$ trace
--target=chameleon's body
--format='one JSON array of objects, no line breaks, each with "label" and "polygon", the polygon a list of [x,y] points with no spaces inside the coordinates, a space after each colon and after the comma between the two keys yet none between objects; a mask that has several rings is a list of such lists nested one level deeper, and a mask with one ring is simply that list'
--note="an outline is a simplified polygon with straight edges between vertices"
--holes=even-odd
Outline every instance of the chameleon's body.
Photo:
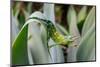
[{"label": "chameleon's body", "polygon": [[55,27],[53,23],[51,21],[47,21],[47,25],[48,23],[47,27],[49,34],[49,35],[52,39],[53,40],[58,44],[67,45],[73,40],[68,40],[68,38],[65,38],[65,36],[58,32]]},{"label": "chameleon's body", "polygon": [[54,25],[51,21],[42,19],[35,17],[30,18],[32,19],[36,19],[42,21],[46,24],[48,33],[48,37],[49,35],[48,40],[51,36],[52,40],[53,40],[58,44],[67,45],[72,42],[73,42],[72,37],[69,37],[69,35],[65,37],[67,38],[64,37],[66,36],[64,36],[57,31]]}]

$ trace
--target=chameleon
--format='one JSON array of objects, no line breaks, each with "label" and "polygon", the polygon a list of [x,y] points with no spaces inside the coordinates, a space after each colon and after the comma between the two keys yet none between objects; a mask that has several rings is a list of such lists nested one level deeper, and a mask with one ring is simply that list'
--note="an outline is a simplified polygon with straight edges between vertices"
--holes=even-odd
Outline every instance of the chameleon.
[{"label": "chameleon", "polygon": [[[57,30],[54,24],[49,20],[42,19],[37,17],[33,17],[28,19],[35,19],[41,21],[43,21],[47,27],[47,32],[48,30],[47,34],[48,32],[48,39],[47,37],[48,41],[50,38],[50,36],[52,40],[57,44],[65,46],[66,44],[67,46],[71,43],[75,41],[74,40],[73,38],[75,38],[70,35],[63,36],[65,35],[63,35],[59,32]],[[51,47],[54,45],[50,46]]]}]

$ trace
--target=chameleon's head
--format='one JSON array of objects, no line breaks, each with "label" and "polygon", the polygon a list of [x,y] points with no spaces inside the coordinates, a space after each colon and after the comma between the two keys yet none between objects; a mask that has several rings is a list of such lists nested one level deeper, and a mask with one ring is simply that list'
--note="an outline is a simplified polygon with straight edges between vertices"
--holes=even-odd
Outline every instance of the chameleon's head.
[{"label": "chameleon's head", "polygon": [[73,42],[74,41],[72,36],[70,35],[66,36],[65,35],[66,41],[67,39],[68,44]]},{"label": "chameleon's head", "polygon": [[65,36],[63,41],[62,42],[63,45],[67,45],[66,44],[68,45],[73,42],[73,40],[72,36],[68,36],[70,35],[66,36]]},{"label": "chameleon's head", "polygon": [[65,36],[65,37],[67,44],[72,44],[70,43],[76,42],[74,41],[80,37],[75,36],[67,35],[69,36]]}]

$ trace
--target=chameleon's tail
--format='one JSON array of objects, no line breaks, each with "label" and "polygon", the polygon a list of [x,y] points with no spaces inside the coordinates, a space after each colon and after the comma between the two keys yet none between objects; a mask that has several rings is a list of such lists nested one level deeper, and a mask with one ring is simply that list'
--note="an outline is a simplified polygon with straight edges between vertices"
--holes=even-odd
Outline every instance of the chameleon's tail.
[{"label": "chameleon's tail", "polygon": [[35,19],[41,21],[45,24],[47,25],[46,21],[47,23],[49,20],[42,19],[37,17],[31,17],[26,20]]}]

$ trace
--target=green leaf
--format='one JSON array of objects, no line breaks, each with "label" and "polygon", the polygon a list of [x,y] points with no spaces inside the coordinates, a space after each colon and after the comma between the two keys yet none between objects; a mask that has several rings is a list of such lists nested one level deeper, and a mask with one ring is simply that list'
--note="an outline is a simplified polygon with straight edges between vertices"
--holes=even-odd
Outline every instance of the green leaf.
[{"label": "green leaf", "polygon": [[78,19],[78,23],[82,22],[86,17],[87,13],[87,6],[83,6],[78,14],[78,18],[76,19]]},{"label": "green leaf", "polygon": [[48,35],[47,26],[42,25],[40,26],[41,32],[41,39],[44,45],[44,47],[48,49],[48,52],[50,56],[51,58],[51,56],[48,43],[49,39],[47,39],[51,37],[49,36]]},{"label": "green leaf", "polygon": [[48,46],[47,43],[47,35],[46,37],[47,33],[47,32],[44,22],[37,19],[34,19],[34,17],[41,18],[41,19],[45,19],[45,17],[41,12],[37,11],[32,14],[31,15],[29,18],[32,18],[30,19],[25,23],[29,23],[29,27],[28,31],[29,35],[28,33],[29,37],[31,34],[31,38],[28,42],[28,45],[30,52],[32,56],[32,61],[33,59],[34,64],[44,64],[52,62],[51,61],[50,55],[48,51],[49,48],[46,46]]},{"label": "green leaf", "polygon": [[18,18],[17,18],[19,22],[19,28],[21,29],[25,22],[25,16],[23,12],[24,11],[20,11],[18,15]]},{"label": "green leaf", "polygon": [[[28,29],[29,35],[32,35],[31,39],[28,41],[28,46],[32,56],[32,60],[33,60],[34,64],[45,64],[45,63],[49,63],[50,56],[49,56],[50,55],[48,51],[47,43],[46,43],[47,41],[44,42],[44,40],[43,41],[41,37],[43,37],[43,36],[41,36],[41,27],[40,28],[37,26],[37,24],[34,23],[34,22],[37,22],[38,23],[37,21],[34,20],[34,19],[29,19],[32,20],[33,23],[31,23],[29,24],[29,29]],[[44,29],[42,28],[42,29]],[[43,31],[43,30],[42,30]],[[44,33],[45,33],[45,32]]]},{"label": "green leaf", "polygon": [[[47,52],[48,48],[45,46],[48,45],[43,42],[42,44],[41,36],[39,35],[40,33],[40,31],[37,26],[34,26],[34,24],[39,23],[42,25],[44,24],[40,21],[35,19],[31,19],[27,21],[22,28],[13,44],[12,51],[12,63],[15,65],[26,65],[30,63],[30,62],[29,61],[29,57],[27,48],[31,48],[29,49],[32,56],[33,62],[31,62],[31,63],[38,64],[49,63],[50,61],[50,59],[48,51]],[[33,16],[38,17],[36,16],[40,17],[40,15],[43,19],[43,14],[40,12],[36,12],[34,13],[29,17],[35,17]],[[33,35],[30,36],[30,38],[28,38],[28,35],[30,35],[29,32]],[[42,32],[45,31],[45,29],[44,31],[42,26]],[[29,40],[31,41],[28,41]]]},{"label": "green leaf", "polygon": [[[55,46],[51,48],[50,51],[50,52],[52,59],[51,63],[59,63],[64,62],[64,58],[62,50],[60,46]],[[52,21],[53,24],[55,24],[55,8],[54,10],[55,5],[53,4],[47,4],[45,3],[43,7],[44,17],[45,15],[46,19]],[[51,38],[49,41],[49,46],[51,46],[52,45]],[[54,43],[54,42],[53,41],[53,43]]]},{"label": "green leaf", "polygon": [[84,36],[83,38],[82,36],[82,40],[81,40],[79,48],[77,54],[77,61],[90,61],[95,60],[95,22],[92,26],[87,32]]},{"label": "green leaf", "polygon": [[21,3],[17,2],[18,3],[14,3],[12,7],[14,17],[15,15],[16,17],[16,15],[19,11],[19,9],[17,8],[19,8]]},{"label": "green leaf", "polygon": [[95,7],[93,7],[89,13],[84,23],[83,29],[82,32],[82,37],[79,48],[77,54],[77,61],[90,61],[95,60]]},{"label": "green leaf", "polygon": [[18,22],[17,19],[13,16],[13,12],[12,14],[12,20],[11,24],[12,26],[11,31],[13,31],[12,34],[11,44],[15,39],[17,34],[18,34],[19,30],[17,24]]},{"label": "green leaf", "polygon": [[56,28],[60,33],[64,35],[68,35],[68,33],[66,29],[62,26],[60,24],[56,24]]},{"label": "green leaf", "polygon": [[77,24],[80,34],[82,33],[82,31],[83,25],[85,20],[81,21],[81,22]]},{"label": "green leaf", "polygon": [[69,26],[69,33],[73,36],[80,36],[77,26],[77,17],[76,12],[73,6],[70,6],[68,12],[67,18]]},{"label": "green leaf", "polygon": [[40,27],[41,31],[41,38],[43,43],[47,45],[47,41],[48,43],[47,38],[47,31],[46,26],[45,28],[42,24]]},{"label": "green leaf", "polygon": [[28,29],[28,25],[24,26],[23,27],[19,33],[16,39],[13,44],[12,51],[12,64],[15,65],[26,65],[30,63],[28,63],[28,59],[27,46],[27,35]]},{"label": "green leaf", "polygon": [[77,23],[80,34],[81,34],[83,25],[86,17],[87,15],[87,6],[83,6],[78,14],[78,19],[77,17],[78,21]]},{"label": "green leaf", "polygon": [[[80,37],[80,36],[77,26],[77,17],[76,12],[73,6],[70,6],[68,12],[67,18],[69,26],[69,32],[72,37],[74,36],[79,37]],[[73,43],[69,45],[68,50],[67,61],[70,62],[76,61],[76,57],[77,49],[79,48],[75,47],[71,47],[70,45],[79,45],[80,38],[78,38],[78,39],[73,42]]]},{"label": "green leaf", "polygon": [[93,7],[86,18],[86,19],[83,26],[82,32],[82,36],[86,35],[85,34],[91,27],[95,21],[95,7]]}]

